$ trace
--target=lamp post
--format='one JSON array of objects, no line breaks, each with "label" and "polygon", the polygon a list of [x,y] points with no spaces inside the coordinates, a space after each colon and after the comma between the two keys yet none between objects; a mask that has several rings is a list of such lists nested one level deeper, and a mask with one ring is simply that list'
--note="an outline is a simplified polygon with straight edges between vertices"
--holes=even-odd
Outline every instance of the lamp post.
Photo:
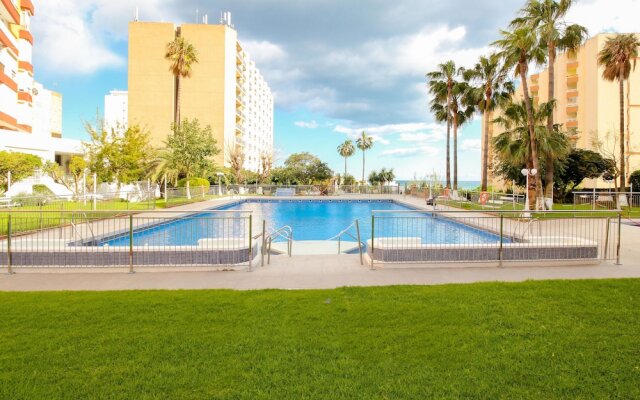
[{"label": "lamp post", "polygon": [[534,177],[537,173],[537,169],[526,169],[526,168],[521,170],[522,175],[526,177],[526,193],[525,208],[525,212],[524,216],[526,217],[530,217],[530,213],[526,212],[530,210],[529,203],[529,179],[530,177]]},{"label": "lamp post", "polygon": [[218,178],[218,192],[219,196],[222,196],[221,185],[221,179],[223,175],[224,177],[224,173],[220,172],[217,172],[216,174]]}]

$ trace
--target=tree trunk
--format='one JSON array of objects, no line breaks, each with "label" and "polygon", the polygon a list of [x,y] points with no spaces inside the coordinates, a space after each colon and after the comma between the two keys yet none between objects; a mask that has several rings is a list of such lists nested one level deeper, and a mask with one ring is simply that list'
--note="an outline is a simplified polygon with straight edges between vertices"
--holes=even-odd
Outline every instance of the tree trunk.
[{"label": "tree trunk", "polygon": [[186,196],[189,201],[191,198],[189,177],[187,177],[186,182]]},{"label": "tree trunk", "polygon": [[488,158],[490,142],[489,123],[489,104],[490,98],[487,97],[483,115],[484,123],[484,142],[482,158],[482,168],[481,187],[481,191],[487,191],[488,187]]},{"label": "tree trunk", "polygon": [[619,78],[620,113],[620,182],[619,186],[621,191],[624,191],[626,187],[626,174],[625,151],[625,130],[624,119],[625,121],[624,112],[624,77],[621,71]]},{"label": "tree trunk", "polygon": [[343,185],[345,181],[346,183],[347,169],[347,158],[346,156],[344,157],[345,165],[343,180]]},{"label": "tree trunk", "polygon": [[176,79],[175,87],[176,87],[175,108],[175,113],[174,122],[175,126],[178,126],[180,122],[180,111],[181,89],[180,80],[179,75]]},{"label": "tree trunk", "polygon": [[[555,60],[556,56],[555,47],[555,43],[551,42],[547,44],[549,48],[548,57],[549,61],[548,62],[549,79],[548,88],[548,101],[552,101],[555,96]],[[554,177],[555,167],[553,154],[550,153],[546,155],[545,176],[545,181],[546,185],[545,192],[545,197],[553,200]],[[547,117],[547,129],[549,137],[553,134],[554,118],[553,112]]]},{"label": "tree trunk", "polygon": [[450,84],[448,85],[447,100],[447,105],[446,109],[447,117],[447,128],[446,159],[446,188],[449,189],[451,188],[451,165],[450,154],[451,118],[451,112],[450,114],[451,106],[451,94],[452,88]]},{"label": "tree trunk", "polygon": [[365,150],[362,151],[363,156],[362,163],[362,183],[364,186],[365,182]]},{"label": "tree trunk", "polygon": [[458,120],[457,109],[453,117],[453,160],[454,158],[453,165],[453,189],[456,190],[458,189],[458,176],[457,143],[457,138]]},{"label": "tree trunk", "polygon": [[[529,133],[530,137],[531,157],[531,166],[538,171],[533,179],[529,180],[534,182],[529,189],[529,199],[530,209],[536,209],[536,201],[539,196],[540,191],[542,187],[539,164],[536,138],[534,125],[532,104],[528,89],[527,76],[527,63],[525,58],[520,61],[520,72],[527,115]],[[532,191],[534,196],[530,196]]]}]

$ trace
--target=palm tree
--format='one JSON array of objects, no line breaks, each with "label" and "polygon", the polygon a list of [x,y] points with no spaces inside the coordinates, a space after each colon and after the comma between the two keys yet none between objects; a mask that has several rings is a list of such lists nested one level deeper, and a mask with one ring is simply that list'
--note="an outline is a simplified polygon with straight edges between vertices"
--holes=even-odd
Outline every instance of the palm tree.
[{"label": "palm tree", "polygon": [[488,56],[481,56],[473,68],[465,71],[465,79],[473,82],[477,82],[478,86],[475,91],[475,103],[481,111],[483,115],[483,138],[481,184],[481,191],[487,191],[488,187],[489,156],[490,138],[490,115],[497,107],[506,104],[511,98],[515,90],[513,83],[507,79],[507,75],[502,68],[500,57],[495,53]]},{"label": "palm tree", "polygon": [[356,141],[357,146],[362,152],[362,181],[364,185],[365,179],[365,152],[373,147],[373,138],[367,135],[365,131],[363,131]]},{"label": "palm tree", "polygon": [[458,131],[459,127],[463,125],[471,119],[473,114],[475,111],[472,87],[466,82],[455,82],[451,93],[450,104],[450,112],[453,129],[453,154],[454,158],[453,167],[453,189],[458,190]]},{"label": "palm tree", "polygon": [[639,52],[640,42],[634,34],[620,34],[607,39],[604,46],[598,55],[598,64],[604,67],[602,76],[606,80],[613,82],[617,80],[619,84],[620,108],[620,143],[619,147],[620,155],[620,188],[624,191],[626,184],[625,141],[624,108],[624,84],[636,66],[636,61]]},{"label": "palm tree", "polygon": [[[493,123],[500,125],[505,131],[493,138],[493,146],[500,164],[505,165],[518,171],[524,166],[531,168],[531,162],[533,150],[530,138],[529,119],[526,104],[522,102],[516,102],[505,105],[501,116],[493,120]],[[560,129],[560,125],[555,125],[550,134],[546,126],[548,115],[554,111],[555,104],[552,100],[533,109],[533,113],[536,148],[544,158],[552,163],[560,162],[567,156],[571,148],[568,138]],[[536,203],[535,192],[529,186],[529,208],[534,209]]]},{"label": "palm tree", "polygon": [[344,158],[344,178],[346,178],[347,174],[347,158],[352,156],[355,152],[355,146],[354,146],[352,141],[350,140],[346,140],[342,144],[337,147],[337,150],[340,155]]},{"label": "palm tree", "polygon": [[461,69],[456,68],[455,62],[451,61],[446,62],[438,65],[437,70],[426,74],[428,81],[429,91],[434,97],[440,97],[446,94],[446,112],[447,120],[446,161],[446,180],[447,188],[451,188],[450,145],[450,131],[452,123],[451,116],[451,97],[456,78],[460,75]]},{"label": "palm tree", "polygon": [[[548,101],[555,99],[555,64],[558,51],[566,51],[574,54],[584,42],[587,36],[587,28],[577,24],[567,25],[564,19],[573,3],[573,0],[529,0],[520,12],[520,17],[511,22],[513,27],[525,27],[533,30],[538,36],[541,45],[546,47],[547,53],[548,75]],[[551,198],[553,193],[554,173],[553,163],[547,161],[548,166],[545,170],[546,197]],[[547,130],[552,133],[554,125],[553,113],[549,113],[547,121]]]},{"label": "palm tree", "polygon": [[[545,55],[544,49],[540,46],[535,33],[530,29],[526,27],[520,27],[510,31],[501,30],[502,39],[497,40],[493,44],[501,50],[499,54],[503,60],[505,69],[514,68],[516,75],[520,75],[526,111],[531,149],[529,167],[540,171],[539,156],[537,148],[536,133],[534,126],[534,118],[532,101],[529,92],[527,78],[529,62],[544,63]],[[539,173],[534,178],[534,185],[535,197],[541,197],[542,180]]]},{"label": "palm tree", "polygon": [[170,69],[175,78],[174,119],[176,125],[180,123],[180,110],[181,88],[180,82],[181,78],[189,78],[192,74],[192,65],[198,62],[197,52],[193,45],[188,42],[181,36],[177,36],[173,41],[168,43],[166,49],[165,58],[171,62]]}]

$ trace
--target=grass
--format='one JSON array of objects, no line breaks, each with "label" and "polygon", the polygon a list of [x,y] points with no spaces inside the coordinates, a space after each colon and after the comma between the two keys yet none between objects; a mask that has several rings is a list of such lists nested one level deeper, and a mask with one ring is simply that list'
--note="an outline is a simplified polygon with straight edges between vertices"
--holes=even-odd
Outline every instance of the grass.
[{"label": "grass", "polygon": [[493,399],[640,398],[640,280],[558,281],[515,283],[492,283],[422,287],[353,288],[312,291],[165,291],[0,293],[0,399],[68,398],[151,399],[317,399],[482,398]]}]

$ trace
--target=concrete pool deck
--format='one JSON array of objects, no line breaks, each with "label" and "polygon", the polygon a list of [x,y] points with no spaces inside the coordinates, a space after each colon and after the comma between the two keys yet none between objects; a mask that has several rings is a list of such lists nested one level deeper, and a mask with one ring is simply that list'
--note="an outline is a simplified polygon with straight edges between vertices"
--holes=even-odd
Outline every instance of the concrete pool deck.
[{"label": "concrete pool deck", "polygon": [[[422,285],[492,281],[512,281],[559,279],[640,278],[640,227],[625,224],[621,227],[622,233],[621,261],[623,265],[617,266],[610,262],[593,265],[578,265],[568,262],[551,262],[541,265],[513,264],[500,268],[494,264],[472,265],[468,263],[377,266],[376,271],[360,264],[358,255],[301,255],[290,258],[286,256],[272,256],[270,265],[263,267],[254,267],[254,272],[240,271],[183,271],[156,269],[140,269],[134,274],[127,274],[125,269],[80,269],[67,268],[63,271],[44,271],[40,269],[35,273],[21,269],[14,275],[5,275],[6,267],[0,268],[0,291],[98,290],[169,289],[235,289],[240,290],[263,289],[322,289],[350,286]],[[400,196],[345,196],[342,198],[367,199],[389,198],[417,206],[423,206],[423,200]],[[181,207],[180,211],[191,212],[227,203],[219,200],[193,204]]]}]

